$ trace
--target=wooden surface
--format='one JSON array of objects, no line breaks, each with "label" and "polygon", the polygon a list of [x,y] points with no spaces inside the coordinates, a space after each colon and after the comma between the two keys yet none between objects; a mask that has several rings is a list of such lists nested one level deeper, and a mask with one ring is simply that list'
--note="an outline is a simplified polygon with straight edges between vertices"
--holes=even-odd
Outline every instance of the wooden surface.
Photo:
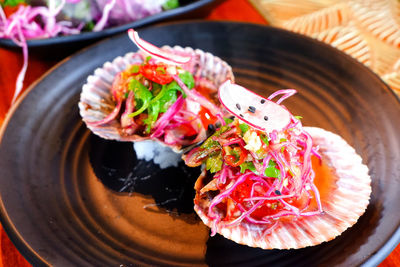
[{"label": "wooden surface", "polygon": [[[0,123],[2,123],[9,108],[13,93],[15,84],[15,80],[22,65],[22,57],[20,52],[13,52],[0,48]],[[268,24],[251,4],[245,0],[227,0],[212,11],[206,19],[213,20],[223,20],[247,22],[262,24]],[[28,262],[23,258],[13,245],[0,225],[0,267],[30,266]],[[46,60],[30,57],[27,73],[24,84],[25,90],[32,83],[49,69],[57,63],[56,61]],[[400,266],[400,245],[379,265],[382,267],[387,267]]]}]

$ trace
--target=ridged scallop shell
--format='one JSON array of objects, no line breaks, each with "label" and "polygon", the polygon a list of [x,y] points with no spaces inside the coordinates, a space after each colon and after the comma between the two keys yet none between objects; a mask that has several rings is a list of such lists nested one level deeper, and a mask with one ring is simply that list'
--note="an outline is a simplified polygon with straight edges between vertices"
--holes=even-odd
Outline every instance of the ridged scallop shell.
[{"label": "ridged scallop shell", "polygon": [[[124,56],[115,58],[112,62],[107,62],[101,67],[96,69],[93,74],[87,78],[87,82],[83,85],[80,97],[79,108],[81,117],[91,131],[102,138],[121,141],[137,141],[149,139],[149,137],[144,137],[137,135],[123,136],[120,134],[121,126],[119,121],[115,120],[107,124],[99,126],[92,126],[86,122],[93,122],[102,120],[115,109],[116,104],[113,100],[111,92],[111,87],[114,77],[120,72],[126,69],[129,65],[143,62],[138,56],[139,52],[134,53],[128,53]],[[228,79],[234,80],[232,69],[226,62],[211,54],[198,49],[193,49],[188,47],[184,48],[177,46],[174,47],[164,46],[163,49],[171,51],[175,53],[184,53],[192,55],[191,66],[186,66],[191,68],[195,74],[208,79],[214,84],[216,88],[221,84]]]},{"label": "ridged scallop shell", "polygon": [[[368,173],[368,167],[362,163],[362,159],[348,143],[338,135],[319,128],[311,127],[305,127],[306,131],[312,136],[314,144],[319,146],[319,151],[325,164],[329,166],[335,178],[330,186],[329,191],[325,197],[320,196],[324,212],[323,214],[307,217],[301,217],[296,220],[288,221],[279,221],[270,233],[264,234],[265,227],[244,222],[241,222],[239,225],[225,228],[220,224],[215,225],[217,232],[225,237],[238,243],[247,245],[253,247],[259,247],[265,249],[297,249],[316,245],[333,239],[338,236],[348,228],[355,224],[359,218],[365,211],[369,202],[371,191],[371,179]],[[204,223],[209,227],[213,227],[214,223],[207,215],[207,208],[195,204],[195,210]]]}]

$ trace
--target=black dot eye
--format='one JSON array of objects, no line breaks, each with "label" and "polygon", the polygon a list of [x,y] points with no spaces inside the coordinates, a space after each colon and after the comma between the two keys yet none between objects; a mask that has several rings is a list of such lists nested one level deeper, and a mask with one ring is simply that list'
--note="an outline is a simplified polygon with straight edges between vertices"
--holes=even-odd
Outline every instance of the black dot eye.
[{"label": "black dot eye", "polygon": [[248,111],[252,113],[255,113],[256,109],[254,106],[249,106]]},{"label": "black dot eye", "polygon": [[263,104],[267,101],[265,99],[261,99],[260,103],[261,101],[261,104]]},{"label": "black dot eye", "polygon": [[264,120],[267,121],[269,119],[268,116],[264,116]]},{"label": "black dot eye", "polygon": [[238,102],[236,105],[236,108],[239,110],[241,110],[241,107]]},{"label": "black dot eye", "polygon": [[244,116],[241,114],[238,115],[243,118]]}]

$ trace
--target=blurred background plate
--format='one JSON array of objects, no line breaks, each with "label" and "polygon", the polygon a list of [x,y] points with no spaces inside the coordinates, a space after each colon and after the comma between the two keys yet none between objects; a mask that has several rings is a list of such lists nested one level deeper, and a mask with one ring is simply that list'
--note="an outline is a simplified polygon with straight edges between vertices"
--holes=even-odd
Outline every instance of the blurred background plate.
[{"label": "blurred background plate", "polygon": [[112,266],[126,265],[221,266],[296,266],[334,265],[351,266],[363,264],[374,266],[384,259],[400,240],[400,215],[398,211],[400,180],[400,170],[398,164],[400,157],[400,102],[393,92],[373,73],[360,63],[334,48],[315,40],[279,29],[249,24],[214,22],[191,22],[170,24],[147,28],[139,31],[143,38],[157,45],[174,45],[189,46],[211,52],[231,64],[238,83],[266,96],[280,88],[297,88],[298,94],[285,101],[285,105],[296,115],[302,115],[304,125],[321,127],[339,134],[353,146],[369,167],[372,180],[372,197],[366,212],[355,225],[334,240],[314,247],[295,250],[262,250],[239,245],[219,236],[209,237],[209,231],[197,218],[192,209],[193,185],[196,173],[185,168],[160,170],[150,163],[136,160],[131,144],[106,141],[92,135],[81,122],[77,105],[82,85],[88,75],[105,62],[135,49],[126,35],[117,36],[86,49],[60,64],[35,84],[11,111],[3,126],[0,148],[0,212],[2,225],[19,250],[33,265],[75,266],[79,265]]},{"label": "blurred background plate", "polygon": [[[137,28],[163,21],[177,20],[201,18],[206,17],[209,12],[216,6],[225,0],[194,0],[189,3],[181,6],[175,9],[169,10],[126,24],[114,27],[108,28],[98,32],[83,32],[80,34],[56,37],[52,38],[32,40],[27,41],[30,53],[46,58],[62,58],[80,49],[101,39],[124,32],[128,29],[133,28],[137,29]],[[15,49],[22,49],[9,39],[0,39],[0,46]]]}]

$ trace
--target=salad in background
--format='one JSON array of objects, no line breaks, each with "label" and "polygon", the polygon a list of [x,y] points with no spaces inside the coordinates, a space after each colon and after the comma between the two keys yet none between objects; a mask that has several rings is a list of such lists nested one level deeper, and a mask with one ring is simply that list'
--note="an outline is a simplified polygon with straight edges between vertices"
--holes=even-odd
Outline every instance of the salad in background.
[{"label": "salad in background", "polygon": [[23,65],[18,75],[12,102],[14,102],[21,91],[23,86],[23,82],[28,64],[28,51],[27,40],[36,39],[42,39],[65,35],[78,34],[85,31],[100,31],[106,28],[122,25],[131,22],[159,13],[165,10],[174,9],[190,1],[168,0],[58,0],[50,0],[46,1],[38,0],[0,0],[0,38],[4,38],[11,39],[14,43],[22,48],[23,54]]}]

